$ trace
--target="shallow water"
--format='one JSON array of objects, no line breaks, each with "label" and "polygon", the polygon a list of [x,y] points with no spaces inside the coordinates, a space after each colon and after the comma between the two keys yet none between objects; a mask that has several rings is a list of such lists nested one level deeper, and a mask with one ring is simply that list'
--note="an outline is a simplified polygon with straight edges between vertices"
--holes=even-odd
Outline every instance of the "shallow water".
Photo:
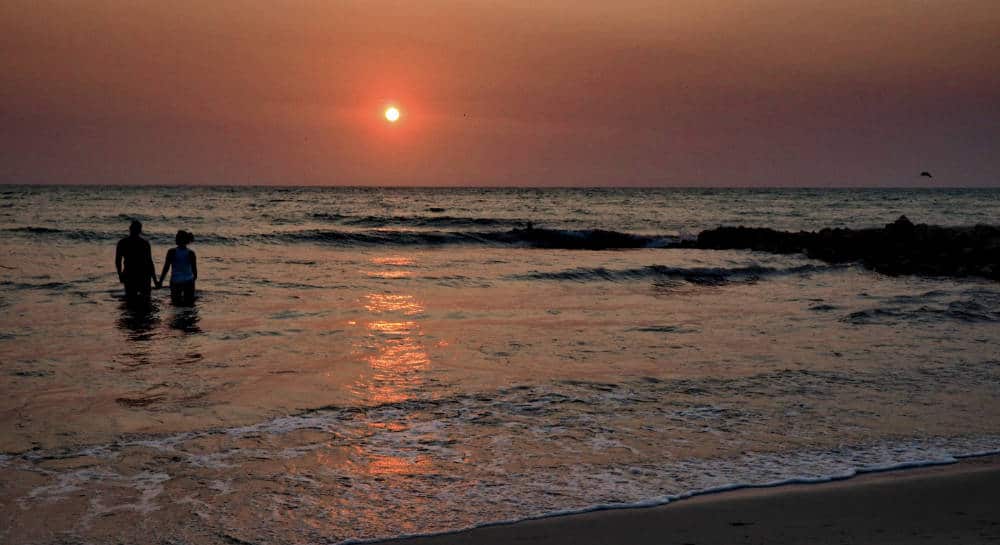
[{"label": "shallow water", "polygon": [[[597,506],[655,502],[699,490],[800,478],[823,479],[866,468],[934,461],[1000,448],[1000,285],[983,280],[879,276],[854,266],[833,266],[796,256],[670,249],[669,242],[723,223],[792,229],[880,225],[905,212],[913,221],[948,224],[999,223],[1000,190],[492,190],[181,188],[3,188],[0,194],[0,440],[0,540],[13,543],[140,541],[152,537],[190,542],[322,543],[431,532]],[[196,306],[175,308],[161,290],[147,309],[128,308],[120,299],[113,268],[114,241],[124,235],[131,216],[145,221],[158,266],[176,228],[193,230],[201,275]],[[560,234],[542,247],[522,230],[527,222]],[[568,249],[594,237],[628,246],[594,251]]]}]

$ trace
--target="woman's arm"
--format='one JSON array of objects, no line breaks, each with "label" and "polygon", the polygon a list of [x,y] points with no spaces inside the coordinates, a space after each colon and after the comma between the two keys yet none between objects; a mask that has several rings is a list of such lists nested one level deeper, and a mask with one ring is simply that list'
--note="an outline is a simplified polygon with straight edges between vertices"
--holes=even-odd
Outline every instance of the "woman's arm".
[{"label": "woman's arm", "polygon": [[161,274],[159,279],[157,283],[158,286],[162,286],[164,280],[171,266],[174,249],[170,249],[167,253],[165,259]]}]

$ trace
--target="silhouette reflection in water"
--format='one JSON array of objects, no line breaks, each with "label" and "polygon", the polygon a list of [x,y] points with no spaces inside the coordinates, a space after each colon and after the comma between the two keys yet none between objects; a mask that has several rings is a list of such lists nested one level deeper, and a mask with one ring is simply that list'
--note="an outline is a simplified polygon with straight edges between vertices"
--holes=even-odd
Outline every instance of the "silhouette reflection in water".
[{"label": "silhouette reflection in water", "polygon": [[175,308],[174,314],[170,322],[170,328],[179,331],[190,334],[201,333],[202,331],[199,325],[200,319],[197,307],[192,305],[183,307],[179,306]]},{"label": "silhouette reflection in water", "polygon": [[147,299],[126,299],[121,304],[119,318],[117,322],[118,327],[126,334],[126,338],[130,341],[149,341],[155,336],[154,331],[160,322],[159,307],[155,301]]},{"label": "silhouette reflection in water", "polygon": [[116,359],[125,371],[134,370],[151,364],[151,345],[156,336],[156,330],[160,324],[159,307],[157,303],[150,299],[123,298],[117,323],[118,328],[123,332],[128,343],[125,351]]}]

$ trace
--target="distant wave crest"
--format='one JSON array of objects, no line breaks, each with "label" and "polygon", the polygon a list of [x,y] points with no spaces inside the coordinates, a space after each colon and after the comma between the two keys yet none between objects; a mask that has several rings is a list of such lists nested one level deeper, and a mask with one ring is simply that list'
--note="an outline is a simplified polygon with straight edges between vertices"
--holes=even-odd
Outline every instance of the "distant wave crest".
[{"label": "distant wave crest", "polygon": [[328,230],[307,230],[266,235],[269,240],[284,242],[313,242],[346,245],[369,245],[384,244],[409,246],[470,245],[513,246],[554,249],[578,249],[595,250],[667,247],[677,242],[677,237],[643,235],[601,230],[513,229],[505,231],[411,231],[389,230],[354,231]]},{"label": "distant wave crest", "polygon": [[[64,229],[44,227],[28,226],[7,228],[0,231],[17,235],[59,239],[88,242],[107,242],[116,241],[126,236],[128,233],[121,232],[99,231],[84,229]],[[237,243],[237,238],[219,235],[208,235],[197,233],[197,243],[218,244]],[[144,237],[158,244],[173,244],[174,235],[165,233],[143,233]]]},{"label": "distant wave crest", "polygon": [[872,308],[852,312],[843,318],[845,322],[857,325],[893,325],[906,322],[927,323],[939,323],[943,321],[953,321],[969,323],[1000,323],[1000,293],[990,290],[972,289],[962,292],[958,298],[949,298],[946,292],[930,292],[919,298],[909,298],[899,297]]},{"label": "distant wave crest", "polygon": [[595,268],[579,268],[560,271],[544,272],[534,272],[515,276],[514,279],[531,280],[574,281],[580,282],[599,281],[624,281],[657,279],[677,280],[699,285],[719,285],[736,281],[751,282],[764,277],[801,274],[807,274],[829,270],[834,267],[819,265],[807,265],[785,268],[778,268],[759,266],[752,266],[728,268],[718,267],[698,267],[688,268],[654,265],[645,267],[614,270],[601,267]]},{"label": "distant wave crest", "polygon": [[[348,246],[383,245],[412,246],[475,245],[578,250],[599,250],[670,247],[678,243],[678,237],[669,235],[646,235],[596,229],[577,229],[516,228],[507,230],[391,230],[387,229],[345,230],[312,229],[232,236],[197,233],[199,244],[273,243],[315,243]],[[123,237],[124,233],[78,229],[60,229],[45,227],[15,227],[4,229],[4,232],[27,236],[59,238],[84,241],[112,241]],[[170,243],[172,235],[156,233],[146,235],[155,243]]]},{"label": "distant wave crest", "polygon": [[523,219],[509,218],[474,217],[440,216],[362,216],[344,215],[336,213],[315,213],[310,216],[314,219],[343,225],[378,228],[397,226],[404,227],[466,228],[483,227],[502,227],[517,228],[525,225],[528,221]]}]

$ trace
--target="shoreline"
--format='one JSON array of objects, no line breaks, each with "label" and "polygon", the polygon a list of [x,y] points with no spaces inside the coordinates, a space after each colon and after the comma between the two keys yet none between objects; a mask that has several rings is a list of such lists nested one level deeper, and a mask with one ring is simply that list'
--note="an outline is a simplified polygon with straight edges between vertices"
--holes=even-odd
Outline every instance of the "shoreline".
[{"label": "shoreline", "polygon": [[621,543],[640,544],[678,543],[704,545],[742,543],[942,543],[989,543],[1000,541],[1000,459],[1000,453],[964,456],[955,462],[871,471],[823,482],[764,485],[698,493],[666,504],[602,509],[509,522],[501,522],[440,534],[394,538],[363,543],[394,545],[422,545],[530,543],[536,545],[603,544]]}]

